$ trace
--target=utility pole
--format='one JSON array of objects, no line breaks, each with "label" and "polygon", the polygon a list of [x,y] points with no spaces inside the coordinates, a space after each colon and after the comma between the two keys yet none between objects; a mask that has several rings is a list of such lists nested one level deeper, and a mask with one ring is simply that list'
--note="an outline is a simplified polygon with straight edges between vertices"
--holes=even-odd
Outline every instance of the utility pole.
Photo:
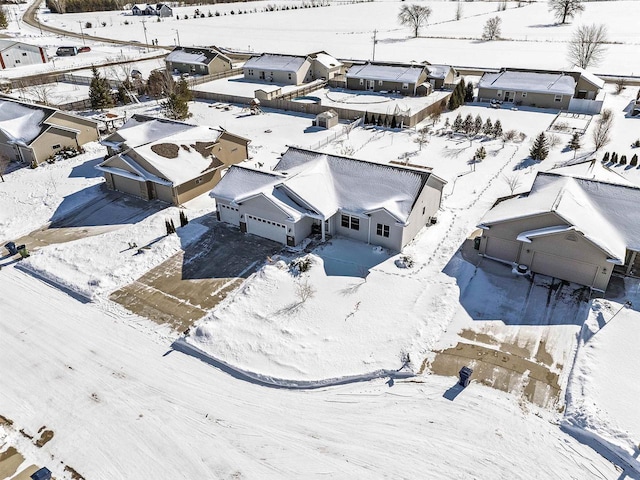
[{"label": "utility pole", "polygon": [[142,21],[144,33],[146,49],[147,53],[149,52],[149,48],[148,43],[147,36],[146,21],[143,19]]},{"label": "utility pole", "polygon": [[178,29],[172,29],[176,32],[177,38],[177,46],[180,46],[180,40],[179,33]]},{"label": "utility pole", "polygon": [[375,61],[375,53],[377,41],[377,30],[374,30],[373,35],[373,48],[372,61]]},{"label": "utility pole", "polygon": [[83,31],[82,25],[82,21],[78,21],[79,25],[80,25],[80,29],[83,43],[83,45],[87,45],[86,44]]}]

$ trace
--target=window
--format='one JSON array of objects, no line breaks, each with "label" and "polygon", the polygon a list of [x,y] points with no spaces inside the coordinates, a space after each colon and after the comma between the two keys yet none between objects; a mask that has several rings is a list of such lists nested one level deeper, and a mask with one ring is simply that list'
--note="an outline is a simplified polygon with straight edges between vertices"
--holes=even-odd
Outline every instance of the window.
[{"label": "window", "polygon": [[292,74],[290,73],[288,73],[288,79],[291,80],[292,78]]},{"label": "window", "polygon": [[378,83],[379,86],[383,86],[383,81],[381,80],[379,80]]},{"label": "window", "polygon": [[502,96],[502,90],[498,90],[497,92],[497,96],[499,97]]},{"label": "window", "polygon": [[248,70],[248,75],[251,76],[255,75],[254,74],[254,71],[251,69]]},{"label": "window", "polygon": [[17,59],[15,61],[16,65],[17,64],[21,63],[21,61]]},{"label": "window", "polygon": [[425,215],[426,207],[423,207],[422,211],[422,215]]},{"label": "window", "polygon": [[26,54],[28,53],[24,52],[23,51],[22,56],[26,57],[28,55]]},{"label": "window", "polygon": [[376,233],[378,236],[389,237],[389,226],[387,225],[382,224],[378,223],[377,226]]},{"label": "window", "polygon": [[61,145],[59,144],[54,144],[56,145],[52,145],[52,149],[56,150],[61,148]]},{"label": "window", "polygon": [[409,84],[407,83],[403,83],[402,85],[402,89],[405,90],[407,90],[409,88]]},{"label": "window", "polygon": [[355,230],[359,230],[359,218],[348,215],[341,215],[341,226],[345,228],[349,228]]},{"label": "window", "polygon": [[359,81],[359,85],[364,85],[364,79],[360,79]]},{"label": "window", "polygon": [[522,92],[522,98],[526,98],[527,96],[527,92]]},{"label": "window", "polygon": [[563,98],[563,96],[561,95],[555,95],[554,100],[556,102],[561,102]]}]

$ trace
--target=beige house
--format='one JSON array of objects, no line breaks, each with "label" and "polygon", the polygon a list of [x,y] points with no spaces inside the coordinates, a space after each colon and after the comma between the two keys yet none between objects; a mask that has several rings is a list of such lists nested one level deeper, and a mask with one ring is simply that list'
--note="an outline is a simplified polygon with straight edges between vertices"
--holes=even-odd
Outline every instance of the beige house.
[{"label": "beige house", "polygon": [[47,63],[47,57],[46,52],[43,47],[6,39],[0,39],[0,69],[4,69],[22,66]]},{"label": "beige house", "polygon": [[271,82],[284,85],[298,85],[320,79],[328,80],[339,74],[343,68],[343,64],[325,52],[321,51],[306,55],[289,55],[266,53],[249,58],[243,67],[244,79],[262,82]]},{"label": "beige house", "polygon": [[640,201],[640,188],[622,183],[613,183],[615,176],[611,174],[603,180],[591,178],[587,168],[582,178],[569,176],[569,171],[539,173],[529,193],[498,200],[481,221],[482,236],[480,243],[480,253],[486,257],[527,268],[531,271],[588,286],[595,290],[604,291],[614,270],[623,275],[640,275],[640,257],[636,258],[640,247],[640,217],[637,206]]},{"label": "beige house", "polygon": [[451,65],[431,64],[427,63],[427,80],[431,85],[433,90],[453,88],[459,79],[459,74]]},{"label": "beige house", "polygon": [[223,130],[137,115],[128,120],[118,131],[101,142],[108,147],[110,157],[96,167],[102,171],[108,188],[140,197],[148,200],[155,199],[178,205],[209,191],[216,185],[225,169],[248,158],[248,140]]},{"label": "beige house", "polygon": [[242,232],[253,234],[292,246],[297,245],[312,233],[318,233],[324,242],[329,236],[340,235],[399,251],[416,236],[425,225],[429,225],[440,207],[442,189],[446,182],[425,169],[376,163],[297,148],[289,147],[273,171],[260,171],[238,166],[231,167],[211,193],[216,200],[218,219],[239,227]]},{"label": "beige house", "polygon": [[65,149],[70,148],[79,150],[84,144],[99,139],[98,122],[90,119],[52,108],[24,102],[3,97],[0,101],[0,154],[4,155],[11,160],[25,162],[35,167]]},{"label": "beige house", "polygon": [[353,90],[365,90],[375,92],[396,92],[405,95],[428,95],[432,89],[431,83],[427,82],[428,76],[427,66],[419,64],[405,64],[395,63],[370,62],[363,64],[353,64],[346,73],[346,88]]},{"label": "beige house", "polygon": [[176,47],[165,59],[166,68],[168,72],[174,72],[185,73],[193,75],[205,75],[229,71],[233,68],[231,59],[214,49],[199,47]]},{"label": "beige house", "polygon": [[584,70],[578,70],[569,72],[520,69],[504,69],[496,73],[484,73],[478,84],[478,101],[485,102],[495,100],[516,105],[563,110],[575,112],[595,114],[599,113],[602,106],[603,96],[601,92],[604,85],[604,81]]}]

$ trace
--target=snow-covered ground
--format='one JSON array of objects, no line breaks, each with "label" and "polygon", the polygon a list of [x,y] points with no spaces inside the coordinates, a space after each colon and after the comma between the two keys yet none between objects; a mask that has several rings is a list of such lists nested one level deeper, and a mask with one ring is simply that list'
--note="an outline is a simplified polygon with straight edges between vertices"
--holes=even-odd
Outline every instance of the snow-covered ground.
[{"label": "snow-covered ground", "polygon": [[[0,363],[3,367],[0,414],[15,421],[13,426],[0,425],[0,450],[15,445],[30,462],[50,467],[57,478],[70,478],[67,464],[87,478],[321,478],[420,478],[427,474],[435,478],[530,478],[533,471],[542,478],[640,478],[637,446],[640,429],[634,409],[638,391],[633,369],[638,360],[632,341],[640,315],[634,308],[622,310],[607,324],[627,299],[639,304],[637,281],[627,281],[625,297],[585,304],[571,324],[510,325],[498,303],[518,300],[507,297],[508,273],[498,283],[455,254],[497,197],[512,193],[505,177],[517,177],[516,191],[526,191],[537,171],[573,160],[568,135],[560,133],[548,159],[538,164],[527,160],[531,138],[552,125],[554,111],[491,109],[484,105],[469,105],[443,116],[435,131],[459,114],[490,118],[527,135],[523,141],[502,144],[501,140],[434,134],[420,147],[416,130],[357,129],[330,141],[322,149],[381,162],[402,161],[427,166],[448,182],[437,224],[423,230],[404,252],[415,264],[409,269],[398,268],[395,255],[340,238],[313,253],[309,272],[292,276],[287,263],[304,252],[275,256],[185,336],[128,313],[108,300],[108,293],[133,280],[207,232],[195,221],[177,235],[161,239],[166,216],[178,215],[174,207],[94,236],[39,249],[23,266],[85,298],[64,294],[4,260],[0,276]],[[168,43],[178,27],[183,45],[214,25],[217,38],[207,42],[232,47],[300,53],[322,49],[339,56],[368,57],[372,28],[380,28],[376,58],[423,59],[445,63],[464,63],[455,45],[468,45],[472,65],[503,66],[506,57],[494,57],[489,49],[519,47],[518,60],[529,46],[548,68],[559,66],[570,27],[547,26],[552,21],[545,2],[506,10],[503,35],[528,41],[481,43],[472,40],[406,39],[408,32],[394,22],[400,2],[374,2],[299,10],[148,23],[150,37]],[[522,404],[517,391],[509,395],[476,383],[462,392],[454,389],[455,378],[424,374],[408,379],[380,378],[367,382],[302,391],[263,387],[246,380],[250,376],[285,387],[306,382],[315,386],[348,376],[364,379],[399,369],[418,372],[434,350],[454,346],[465,330],[522,345],[544,339],[560,381],[567,394],[566,414]],[[82,156],[42,167],[11,172],[0,185],[0,241],[16,238],[97,199],[103,194],[95,165],[106,151],[93,143]],[[310,128],[312,116],[271,111],[253,116],[239,107],[197,102],[190,104],[193,124],[219,126],[251,139],[251,165],[269,169],[288,145],[312,146],[342,131],[342,126],[326,132]],[[577,158],[600,158],[605,150],[632,156],[631,143],[640,136],[636,119],[625,118],[625,110],[638,88],[629,86],[618,96],[608,84],[605,106],[614,109],[613,141],[594,156],[588,131]],[[430,2],[435,13],[425,34],[462,37],[495,13],[496,2],[463,3],[465,15],[481,15],[452,23],[455,2]],[[578,20],[612,17],[640,6],[633,2],[591,2]],[[141,24],[123,25],[125,15],[105,14],[112,35],[142,35]],[[215,205],[205,196],[186,206],[191,218],[212,213]],[[39,449],[21,432],[34,436],[43,425],[55,432],[54,439]],[[160,114],[157,101],[114,109],[118,112]],[[635,60],[614,60],[629,44],[611,45],[613,66],[625,74]],[[47,16],[71,29],[96,15]],[[633,183],[640,183],[638,168],[609,166]],[[148,253],[123,252],[132,240],[141,246],[159,239]],[[212,5],[217,10],[262,8],[262,3]],[[483,145],[489,154],[482,163],[470,164],[474,151]],[[615,32],[620,41],[634,41],[626,23]],[[472,309],[486,301],[489,318],[474,317]],[[307,284],[314,293],[302,302],[296,289]],[[311,17],[318,37],[301,34]],[[182,355],[185,343],[197,348],[201,355]],[[446,57],[437,58],[439,44],[450,46]],[[296,41],[285,48],[282,42],[295,35]]]}]

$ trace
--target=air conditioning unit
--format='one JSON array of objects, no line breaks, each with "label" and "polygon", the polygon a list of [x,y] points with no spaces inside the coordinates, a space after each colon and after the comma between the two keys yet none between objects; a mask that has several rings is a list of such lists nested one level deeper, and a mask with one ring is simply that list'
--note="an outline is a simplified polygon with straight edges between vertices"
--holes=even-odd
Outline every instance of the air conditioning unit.
[{"label": "air conditioning unit", "polygon": [[430,217],[430,221],[428,222],[432,225],[435,225],[437,222],[437,217],[433,216],[434,217]]}]

